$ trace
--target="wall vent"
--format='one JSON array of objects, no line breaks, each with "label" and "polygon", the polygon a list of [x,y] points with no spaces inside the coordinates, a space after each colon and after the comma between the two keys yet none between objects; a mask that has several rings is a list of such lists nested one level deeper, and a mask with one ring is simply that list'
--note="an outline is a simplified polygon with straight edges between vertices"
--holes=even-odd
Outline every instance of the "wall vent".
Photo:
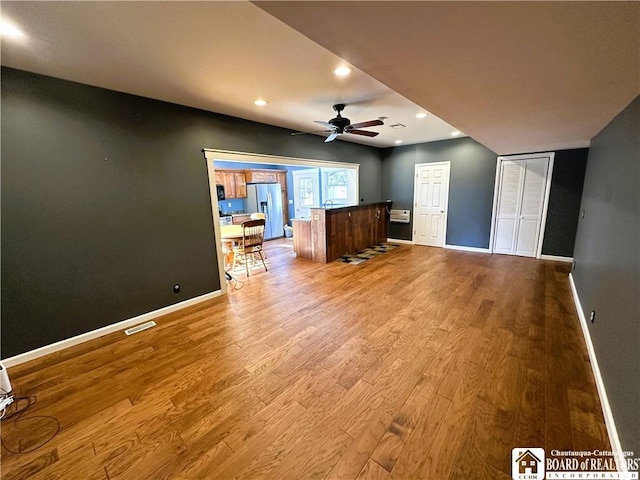
[{"label": "wall vent", "polygon": [[390,212],[390,222],[399,223],[410,223],[410,210],[403,210],[392,209]]},{"label": "wall vent", "polygon": [[124,331],[126,335],[131,335],[139,332],[153,327],[157,325],[154,321],[150,321],[133,327],[128,329]]}]

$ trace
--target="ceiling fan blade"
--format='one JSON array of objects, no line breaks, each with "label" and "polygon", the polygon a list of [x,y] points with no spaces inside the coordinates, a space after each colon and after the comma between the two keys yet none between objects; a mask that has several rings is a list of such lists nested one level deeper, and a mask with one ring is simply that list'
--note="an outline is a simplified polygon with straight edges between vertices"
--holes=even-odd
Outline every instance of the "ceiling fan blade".
[{"label": "ceiling fan blade", "polygon": [[316,123],[331,129],[331,130],[335,129],[335,126],[327,122],[321,121],[313,121]]},{"label": "ceiling fan blade", "polygon": [[333,130],[322,130],[320,131],[316,131],[302,132],[304,131],[291,132],[291,135],[311,134],[318,133],[329,133],[335,131]]},{"label": "ceiling fan blade", "polygon": [[372,137],[379,135],[379,132],[375,132],[363,130],[348,130],[347,133]]},{"label": "ceiling fan blade", "polygon": [[337,131],[333,131],[327,138],[325,141],[325,143],[327,143],[333,141],[338,136],[338,132]]},{"label": "ceiling fan blade", "polygon": [[353,124],[350,126],[354,129],[356,129],[374,126],[384,125],[384,123],[380,120],[372,120],[370,121],[362,122]]}]

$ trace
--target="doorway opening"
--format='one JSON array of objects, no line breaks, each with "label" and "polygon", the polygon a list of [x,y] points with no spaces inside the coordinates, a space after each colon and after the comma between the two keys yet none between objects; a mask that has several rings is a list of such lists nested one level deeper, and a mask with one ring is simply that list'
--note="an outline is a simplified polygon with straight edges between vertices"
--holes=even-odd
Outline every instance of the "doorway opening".
[{"label": "doorway opening", "polygon": [[[222,239],[221,222],[226,209],[241,210],[246,214],[251,214],[246,209],[246,205],[240,193],[246,191],[238,187],[242,179],[241,172],[247,172],[256,168],[266,172],[271,168],[287,174],[273,183],[284,183],[282,207],[287,212],[286,219],[294,219],[297,215],[294,193],[295,186],[293,174],[297,171],[315,171],[318,179],[316,188],[311,183],[311,198],[307,195],[306,202],[313,201],[313,206],[321,206],[325,180],[332,183],[326,191],[338,196],[344,196],[346,187],[347,200],[356,204],[359,197],[359,164],[251,153],[209,149],[202,149],[206,162],[209,182],[214,235],[216,242],[221,290],[223,294],[228,292],[225,274],[225,255],[219,241]],[[221,170],[217,172],[215,163],[227,161],[230,165],[224,167],[234,169],[235,188],[229,189],[236,192],[235,199],[228,198],[219,202],[215,184],[225,180],[220,175]],[[292,243],[290,238],[286,238],[286,229],[283,224],[284,235],[264,244],[268,256],[270,247],[287,248],[288,243]],[[247,179],[245,175],[246,188],[251,184],[270,183],[266,181]],[[343,174],[330,175],[336,172],[346,172]],[[275,198],[273,191],[270,197]],[[318,193],[314,195],[314,187]],[[322,174],[329,171],[327,175]]]}]

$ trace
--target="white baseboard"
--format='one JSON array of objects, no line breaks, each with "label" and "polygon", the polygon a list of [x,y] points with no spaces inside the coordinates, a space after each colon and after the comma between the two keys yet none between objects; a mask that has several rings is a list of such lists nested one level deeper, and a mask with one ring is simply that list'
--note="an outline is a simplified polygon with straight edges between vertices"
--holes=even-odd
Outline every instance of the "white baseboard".
[{"label": "white baseboard", "polygon": [[387,242],[389,243],[406,244],[413,245],[414,243],[413,241],[409,240],[397,239],[387,238]]},{"label": "white baseboard", "polygon": [[560,262],[573,263],[573,257],[568,257],[549,255],[541,254],[539,259],[546,260],[556,261]]},{"label": "white baseboard", "polygon": [[5,359],[2,361],[6,368],[12,367],[57,351],[130,327],[170,313],[217,297],[221,295],[221,291],[218,290],[171,305],[125,320],[73,337],[27,352]]},{"label": "white baseboard", "polygon": [[586,318],[584,314],[574,280],[570,272],[569,278],[572,294],[587,348],[592,369],[594,375],[606,426],[611,446],[611,450],[615,453],[615,457],[619,471],[627,472],[628,470],[622,447],[619,438],[613,415],[610,406],[592,342]]},{"label": "white baseboard", "polygon": [[449,245],[445,244],[444,247],[446,249],[474,252],[481,253],[491,253],[489,249],[487,248],[471,247],[465,246]]}]

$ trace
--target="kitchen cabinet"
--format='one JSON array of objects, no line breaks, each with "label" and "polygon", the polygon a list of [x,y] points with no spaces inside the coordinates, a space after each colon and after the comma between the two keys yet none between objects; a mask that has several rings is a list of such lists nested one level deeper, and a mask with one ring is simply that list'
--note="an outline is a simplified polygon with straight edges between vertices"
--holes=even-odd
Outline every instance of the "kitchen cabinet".
[{"label": "kitchen cabinet", "polygon": [[221,170],[216,171],[216,184],[218,181],[218,173],[221,177],[221,182],[224,186],[225,190],[225,196],[227,199],[238,198],[246,198],[247,194],[245,172],[244,170],[225,170],[221,169]]},{"label": "kitchen cabinet", "polygon": [[224,185],[223,178],[222,174],[220,170],[216,170],[214,174],[215,184],[218,185]]},{"label": "kitchen cabinet", "polygon": [[245,174],[244,172],[234,172],[234,177],[236,192],[236,198],[247,198],[247,192]]},{"label": "kitchen cabinet", "polygon": [[246,183],[277,183],[277,171],[273,170],[259,170],[253,169],[251,170],[246,170],[245,173]]},{"label": "kitchen cabinet", "polygon": [[313,259],[312,239],[311,230],[311,220],[304,220],[292,219],[293,229],[293,246],[296,257],[301,258]]},{"label": "kitchen cabinet", "polygon": [[287,188],[286,181],[286,171],[276,171],[276,175],[277,183],[279,183],[281,187],[281,190],[286,192]]}]

